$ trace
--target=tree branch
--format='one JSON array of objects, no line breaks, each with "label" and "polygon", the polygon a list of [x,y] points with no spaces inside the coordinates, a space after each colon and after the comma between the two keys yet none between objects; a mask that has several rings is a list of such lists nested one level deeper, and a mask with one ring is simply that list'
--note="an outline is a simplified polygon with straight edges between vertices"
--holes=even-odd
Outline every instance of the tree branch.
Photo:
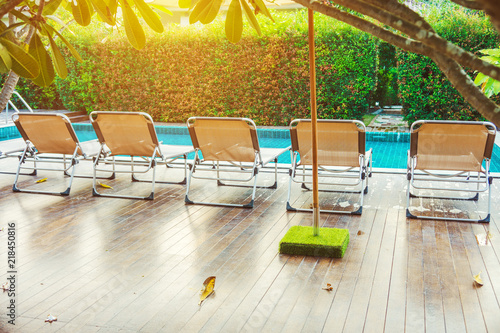
[{"label": "tree branch", "polygon": [[453,2],[463,7],[475,10],[483,10],[483,6],[475,0],[450,0]]},{"label": "tree branch", "polygon": [[0,7],[0,18],[2,18],[13,9],[24,1],[25,0],[8,0],[1,6]]},{"label": "tree branch", "polygon": [[420,42],[395,34],[388,30],[374,24],[370,22],[329,5],[315,1],[311,3],[309,0],[293,0],[293,1],[313,10],[348,24],[358,29],[368,33],[398,47],[406,51],[417,53],[423,55],[429,55],[430,49],[426,47]]},{"label": "tree branch", "polygon": [[480,3],[483,8],[481,9],[485,11],[486,15],[487,13],[490,17],[492,22],[496,28],[499,33],[500,33],[500,5],[498,1],[496,0],[476,0],[476,2]]},{"label": "tree branch", "polygon": [[428,30],[429,31],[434,32],[434,30],[428,22],[418,14],[406,6],[394,0],[364,0],[367,2],[388,12],[392,13],[401,18],[405,19],[405,21],[413,23],[415,25]]}]

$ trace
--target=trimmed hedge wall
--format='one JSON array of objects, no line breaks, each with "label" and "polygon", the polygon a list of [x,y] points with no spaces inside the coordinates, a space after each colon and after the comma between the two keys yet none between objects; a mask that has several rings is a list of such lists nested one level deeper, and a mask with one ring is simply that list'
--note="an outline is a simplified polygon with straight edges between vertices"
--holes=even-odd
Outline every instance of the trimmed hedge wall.
[{"label": "trimmed hedge wall", "polygon": [[[64,80],[57,78],[53,90],[58,92],[60,101],[68,110],[112,110],[143,111],[149,113],[155,121],[184,122],[191,116],[243,116],[251,118],[259,125],[288,125],[291,119],[309,117],[310,113],[309,96],[309,70],[306,11],[301,11],[293,14],[273,13],[278,24],[262,23],[263,33],[261,37],[252,34],[251,29],[245,29],[246,34],[238,44],[230,44],[223,35],[224,29],[222,20],[202,29],[198,26],[182,27],[171,26],[164,34],[147,33],[148,40],[145,48],[139,51],[132,48],[123,36],[113,35],[104,43],[98,42],[105,34],[98,28],[93,37],[75,30],[75,36],[68,37],[85,61],[78,64],[65,49],[70,75]],[[318,115],[323,118],[351,118],[360,119],[369,108],[369,96],[375,85],[375,70],[377,59],[377,40],[369,35],[327,17],[317,15],[316,26],[317,78],[317,93]],[[38,107],[48,108],[52,105],[42,106]]]},{"label": "trimmed hedge wall", "polygon": [[[419,119],[470,120],[483,120],[482,116],[461,96],[430,58],[399,50],[397,53],[399,82],[399,97],[404,109],[405,117],[410,124]],[[439,35],[469,51],[475,53],[479,50],[498,47],[499,37],[496,31],[485,17],[469,11],[456,11],[446,16],[432,15],[428,20]],[[466,70],[473,79],[475,75],[471,70]],[[497,95],[495,98],[498,104],[500,100]]]}]

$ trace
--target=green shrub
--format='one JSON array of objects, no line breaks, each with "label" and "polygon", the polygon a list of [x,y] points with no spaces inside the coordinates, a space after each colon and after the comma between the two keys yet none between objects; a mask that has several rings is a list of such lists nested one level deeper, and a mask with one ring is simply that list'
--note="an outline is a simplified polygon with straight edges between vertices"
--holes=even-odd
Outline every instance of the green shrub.
[{"label": "green shrub", "polygon": [[[398,50],[397,56],[398,62],[399,88],[399,96],[404,109],[406,119],[411,123],[419,119],[434,119],[475,120],[482,119],[481,115],[459,94],[431,59],[426,57]],[[463,11],[457,10],[450,14],[432,13],[429,17],[429,21],[439,35],[453,43],[458,45],[468,51],[475,53],[479,50],[498,46],[498,34],[485,16],[475,14],[469,11]],[[467,73],[474,78],[473,71],[466,69]]]},{"label": "green shrub", "polygon": [[[228,43],[224,35],[224,21],[220,19],[201,29],[197,25],[186,27],[170,26],[164,34],[147,33],[148,43],[144,49],[135,51],[117,31],[110,34],[104,26],[96,25],[91,28],[92,33],[75,25],[75,35],[67,37],[78,50],[85,62],[79,63],[67,53],[69,75],[65,80],[57,79],[55,83],[60,99],[68,110],[119,110],[148,112],[156,121],[183,122],[191,116],[243,116],[252,118],[260,125],[287,125],[292,119],[310,117],[309,68],[306,11],[299,11],[293,14],[275,13],[276,25],[267,20],[261,21],[263,34],[259,36],[251,29],[246,29],[242,40],[237,44]],[[361,118],[368,108],[368,98],[374,84],[374,65],[376,61],[376,46],[373,38],[350,27],[324,16],[316,15],[317,70],[318,84],[318,113],[321,118]]]}]

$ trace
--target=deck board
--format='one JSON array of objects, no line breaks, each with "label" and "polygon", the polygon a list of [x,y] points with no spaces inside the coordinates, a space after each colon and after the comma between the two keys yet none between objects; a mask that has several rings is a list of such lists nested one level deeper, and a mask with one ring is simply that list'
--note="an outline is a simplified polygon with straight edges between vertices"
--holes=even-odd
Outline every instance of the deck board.
[{"label": "deck board", "polygon": [[[253,209],[184,204],[185,186],[157,184],[153,201],[92,197],[91,180],[76,178],[69,197],[12,192],[13,175],[0,175],[0,243],[1,281],[7,278],[7,222],[16,222],[18,286],[16,326],[8,325],[5,311],[0,313],[0,329],[9,332],[137,332],[268,332],[272,331],[293,332],[492,332],[500,328],[500,229],[500,200],[498,179],[494,181],[491,224],[406,219],[405,213],[405,192],[406,180],[404,175],[375,173],[370,180],[362,215],[321,214],[321,227],[348,228],[350,244],[343,259],[335,259],[282,255],[278,254],[278,242],[292,225],[312,225],[311,214],[286,211],[287,174],[280,174],[278,190],[258,188]],[[250,199],[251,189],[219,186],[207,181],[196,181],[192,187],[192,197],[198,200],[239,202]],[[425,214],[447,214],[461,218],[474,208],[485,211],[484,203],[413,199],[415,208],[422,205]],[[331,194],[321,195],[321,206],[350,209],[360,196]],[[148,191],[148,184],[130,182],[130,178],[122,177],[104,181],[121,193]],[[216,275],[215,293],[199,306],[199,292],[205,277]],[[297,188],[291,199],[294,205],[308,207],[311,193]],[[68,178],[52,173],[46,186],[63,188]],[[158,177],[182,177],[182,170],[160,170]],[[491,233],[488,244],[478,244],[476,235]],[[472,276],[480,272],[484,282],[482,287],[474,286]],[[1,159],[0,168],[11,168],[16,159]],[[38,187],[34,182],[36,178],[24,177],[22,185]],[[58,317],[57,323],[44,323],[48,313]],[[83,162],[79,172],[89,173],[89,165]],[[4,292],[0,306],[5,308],[9,299]],[[262,181],[270,183],[272,176],[263,173]],[[332,291],[323,290],[328,282],[332,285]]]}]

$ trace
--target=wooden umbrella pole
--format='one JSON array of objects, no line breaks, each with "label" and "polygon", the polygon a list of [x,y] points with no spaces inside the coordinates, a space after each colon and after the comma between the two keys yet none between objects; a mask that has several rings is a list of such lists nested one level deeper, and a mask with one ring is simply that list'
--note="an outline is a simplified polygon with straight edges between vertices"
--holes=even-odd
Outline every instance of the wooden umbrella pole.
[{"label": "wooden umbrella pole", "polygon": [[308,9],[308,28],[309,50],[310,76],[310,95],[311,113],[312,135],[312,148],[313,156],[312,170],[313,192],[313,230],[314,236],[319,236],[319,211],[318,178],[318,160],[317,156],[318,150],[317,125],[316,91],[316,82],[315,59],[314,27],[314,17],[312,9]]}]

